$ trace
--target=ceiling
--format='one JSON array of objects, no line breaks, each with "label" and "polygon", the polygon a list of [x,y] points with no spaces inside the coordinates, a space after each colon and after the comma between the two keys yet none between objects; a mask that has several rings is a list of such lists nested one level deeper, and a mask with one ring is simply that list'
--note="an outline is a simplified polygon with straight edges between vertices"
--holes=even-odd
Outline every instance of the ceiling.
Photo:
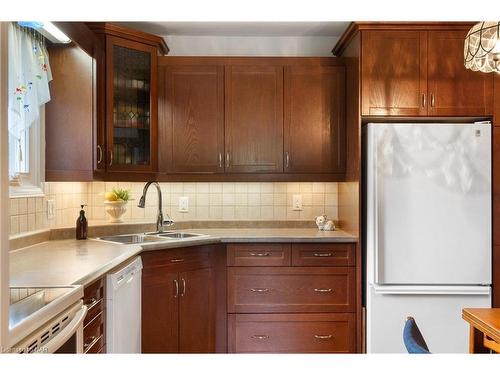
[{"label": "ceiling", "polygon": [[351,22],[117,22],[116,24],[133,28],[142,31],[162,36],[173,35],[200,36],[268,36],[272,37],[295,36],[317,36],[340,37]]}]

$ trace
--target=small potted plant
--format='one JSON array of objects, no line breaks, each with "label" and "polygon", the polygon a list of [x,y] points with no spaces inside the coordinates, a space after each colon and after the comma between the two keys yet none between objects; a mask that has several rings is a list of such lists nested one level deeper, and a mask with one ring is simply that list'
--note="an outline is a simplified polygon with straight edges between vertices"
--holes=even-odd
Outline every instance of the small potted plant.
[{"label": "small potted plant", "polygon": [[127,209],[126,205],[130,197],[130,189],[113,188],[112,191],[105,193],[105,200],[104,202],[105,210],[110,217],[109,221],[113,223],[120,223],[124,221],[121,218]]}]

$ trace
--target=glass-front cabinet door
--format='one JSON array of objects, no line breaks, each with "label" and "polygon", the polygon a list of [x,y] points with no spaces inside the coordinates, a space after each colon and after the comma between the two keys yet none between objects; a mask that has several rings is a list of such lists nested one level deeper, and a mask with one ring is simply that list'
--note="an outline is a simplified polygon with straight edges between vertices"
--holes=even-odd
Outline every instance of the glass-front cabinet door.
[{"label": "glass-front cabinet door", "polygon": [[106,93],[106,110],[108,161],[108,169],[119,171],[152,171],[156,170],[157,154],[157,92],[156,85],[157,63],[157,51],[155,47],[107,35],[106,42]]}]

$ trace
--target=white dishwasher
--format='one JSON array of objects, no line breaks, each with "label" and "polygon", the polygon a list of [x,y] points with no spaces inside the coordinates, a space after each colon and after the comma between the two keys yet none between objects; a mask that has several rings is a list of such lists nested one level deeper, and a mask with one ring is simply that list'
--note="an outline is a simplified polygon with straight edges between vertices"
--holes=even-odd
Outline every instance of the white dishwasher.
[{"label": "white dishwasher", "polygon": [[107,275],[106,306],[106,318],[107,353],[141,353],[141,286],[142,264],[141,258],[138,257],[121,269],[113,273]]}]

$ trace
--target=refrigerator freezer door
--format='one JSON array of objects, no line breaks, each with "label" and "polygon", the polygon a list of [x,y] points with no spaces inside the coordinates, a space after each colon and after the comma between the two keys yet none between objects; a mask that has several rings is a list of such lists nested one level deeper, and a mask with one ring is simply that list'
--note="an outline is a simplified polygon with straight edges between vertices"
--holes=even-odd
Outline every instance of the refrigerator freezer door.
[{"label": "refrigerator freezer door", "polygon": [[439,285],[487,285],[491,283],[491,129],[489,124],[369,124],[367,132],[367,231],[368,279],[369,283],[407,285],[416,284]]},{"label": "refrigerator freezer door", "polygon": [[461,317],[463,307],[490,307],[490,297],[489,286],[485,295],[483,290],[477,294],[453,295],[431,294],[427,295],[403,294],[382,294],[376,293],[373,287],[369,287],[367,298],[367,353],[402,353],[406,352],[403,340],[403,329],[406,317],[410,316],[414,317],[431,352],[436,353],[468,353],[468,340],[469,329],[468,324]]}]

